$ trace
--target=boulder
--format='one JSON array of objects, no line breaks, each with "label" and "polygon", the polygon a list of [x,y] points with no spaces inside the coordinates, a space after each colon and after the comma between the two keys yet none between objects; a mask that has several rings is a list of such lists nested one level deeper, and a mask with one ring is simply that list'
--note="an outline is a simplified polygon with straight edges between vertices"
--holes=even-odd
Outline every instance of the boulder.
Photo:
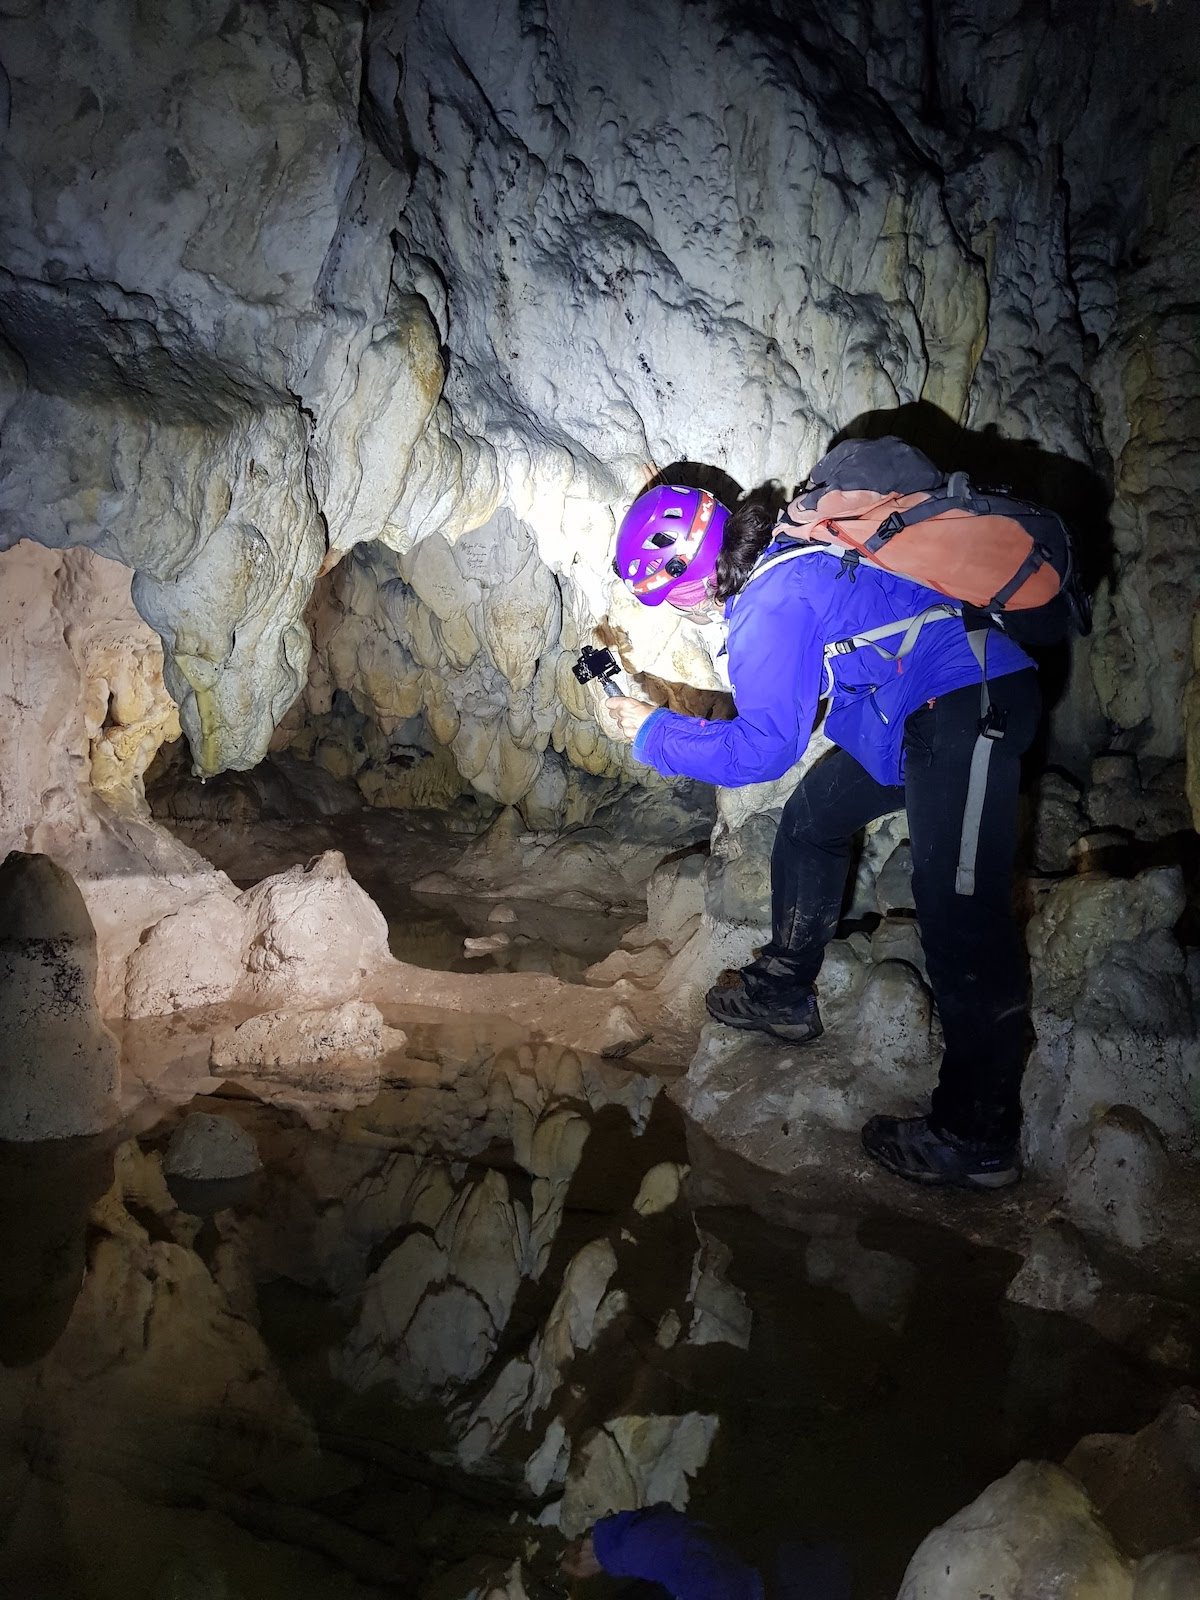
[{"label": "boulder", "polygon": [[1089,1129],[1084,1144],[1070,1164],[1067,1172],[1066,1205],[1079,1224],[1132,1250],[1139,1250],[1161,1238],[1164,1230],[1163,1195],[1170,1178],[1170,1162],[1160,1132],[1146,1116],[1129,1106],[1114,1106],[1098,1117]]},{"label": "boulder", "polygon": [[1061,1596],[1073,1600],[1133,1600],[1132,1564],[1117,1547],[1080,1484],[1063,1469],[1045,1462],[1022,1462],[924,1540],[908,1565],[897,1600],[1031,1600],[1035,1597]]},{"label": "boulder", "polygon": [[338,851],[328,851],[308,863],[269,878],[244,893],[237,902],[246,915],[248,938],[242,996],[255,1004],[278,1007],[357,998],[365,980],[390,964],[387,923],[380,910],[349,874],[344,857]]}]

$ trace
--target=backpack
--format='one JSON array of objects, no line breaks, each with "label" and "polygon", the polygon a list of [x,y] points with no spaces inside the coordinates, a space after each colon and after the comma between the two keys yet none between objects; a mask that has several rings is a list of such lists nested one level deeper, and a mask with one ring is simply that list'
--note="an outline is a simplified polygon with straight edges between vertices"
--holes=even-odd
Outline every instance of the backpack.
[{"label": "backpack", "polygon": [[944,477],[921,451],[892,436],[876,440],[848,440],[836,446],[814,466],[806,490],[789,504],[775,530],[775,537],[816,542],[842,554],[842,566],[850,575],[861,560],[930,588],[960,606],[967,628],[998,627],[1020,645],[1035,648],[1090,632],[1090,605],[1079,579],[1070,532],[1056,513],[1001,492],[975,490],[963,471]]},{"label": "backpack", "polygon": [[862,561],[926,587],[943,597],[917,614],[825,645],[826,689],[833,687],[832,663],[835,657],[867,646],[898,662],[913,648],[924,625],[960,618],[980,668],[980,715],[963,816],[955,888],[960,895],[974,894],[976,857],[992,749],[1005,732],[1005,716],[990,700],[987,671],[987,636],[999,628],[1020,645],[1038,648],[1090,630],[1090,604],[1079,580],[1070,533],[1057,514],[1001,492],[977,492],[963,471],[944,477],[923,453],[895,437],[841,442],[814,466],[806,490],[790,503],[776,527],[772,545],[747,582],[795,557],[824,552],[841,555],[841,567],[851,580]]}]

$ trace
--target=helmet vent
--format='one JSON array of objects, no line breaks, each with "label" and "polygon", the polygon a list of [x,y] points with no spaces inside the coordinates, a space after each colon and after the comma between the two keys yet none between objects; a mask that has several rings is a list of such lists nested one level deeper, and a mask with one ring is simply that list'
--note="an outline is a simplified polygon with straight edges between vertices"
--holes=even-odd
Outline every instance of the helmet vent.
[{"label": "helmet vent", "polygon": [[673,546],[676,543],[675,536],[669,533],[660,531],[655,533],[651,536],[650,543],[657,548],[665,548]]},{"label": "helmet vent", "polygon": [[665,519],[673,519],[682,520],[683,514],[682,509],[676,506],[672,506],[664,509],[662,514]]}]

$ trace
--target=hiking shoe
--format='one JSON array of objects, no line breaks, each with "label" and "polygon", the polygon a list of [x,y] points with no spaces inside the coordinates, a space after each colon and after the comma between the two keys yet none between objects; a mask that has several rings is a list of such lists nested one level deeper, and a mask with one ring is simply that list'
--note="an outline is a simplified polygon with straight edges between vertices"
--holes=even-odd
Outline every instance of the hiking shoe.
[{"label": "hiking shoe", "polygon": [[798,1044],[813,1041],[824,1032],[813,990],[797,999],[781,1001],[763,995],[755,996],[743,982],[729,987],[714,985],[705,996],[706,1009],[712,1018],[725,1026],[766,1033],[787,1043]]},{"label": "hiking shoe", "polygon": [[879,1115],[870,1118],[861,1131],[862,1143],[866,1153],[892,1173],[920,1184],[992,1190],[1008,1187],[1020,1179],[1021,1169],[1015,1141],[996,1143],[966,1140],[932,1126],[928,1116],[901,1118]]}]

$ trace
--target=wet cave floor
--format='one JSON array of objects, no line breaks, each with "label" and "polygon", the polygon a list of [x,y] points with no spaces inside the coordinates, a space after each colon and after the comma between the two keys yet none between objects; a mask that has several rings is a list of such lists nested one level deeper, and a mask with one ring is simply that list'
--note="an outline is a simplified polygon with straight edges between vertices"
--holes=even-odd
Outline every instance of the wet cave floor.
[{"label": "wet cave floor", "polygon": [[[376,1366],[337,1364],[364,1318],[370,1278],[412,1234],[437,1229],[433,1210],[368,1221],[338,1196],[379,1204],[390,1185],[435,1178],[460,1196],[485,1174],[497,1174],[520,1209],[532,1185],[511,1144],[493,1141],[470,1156],[415,1131],[403,1091],[392,1090],[314,1127],[234,1086],[136,1133],[136,1162],[161,1159],[178,1116],[197,1110],[233,1119],[255,1139],[264,1170],[238,1182],[130,1182],[130,1144],[79,1142],[0,1151],[3,1228],[0,1411],[8,1419],[0,1590],[27,1600],[115,1595],[250,1600],[277,1594],[467,1596],[473,1563],[523,1560],[528,1595],[567,1593],[554,1575],[561,1538],[535,1521],[559,1490],[532,1494],[521,1466],[545,1419],[517,1430],[468,1472],[454,1454],[462,1417],[505,1363],[544,1331],[569,1265],[590,1242],[613,1241],[620,1310],[593,1338],[583,1329],[556,1378],[554,1402],[575,1439],[616,1415],[705,1413],[719,1419],[714,1444],[692,1487],[690,1506],[754,1556],[782,1537],[839,1541],[853,1554],[859,1600],[891,1597],[920,1538],[1023,1457],[1060,1459],[1085,1432],[1134,1429],[1150,1419],[1173,1384],[1066,1319],[1004,1303],[1016,1258],[909,1219],[823,1215],[786,1230],[745,1209],[689,1206],[686,1194],[643,1214],[633,1204],[648,1172],[689,1160],[687,1128],[666,1097],[630,1101],[630,1074],[609,1104],[587,1107],[563,1075],[600,1067],[529,1045],[481,1062],[477,1032],[428,1028],[413,1049],[447,1069],[531,1068],[590,1120],[542,1269],[522,1274],[484,1359],[459,1367],[436,1351],[455,1334],[449,1322],[421,1353],[388,1346],[387,1316],[358,1347]],[[229,1451],[229,1417],[208,1414],[192,1393],[207,1368],[220,1365],[228,1315],[258,1324],[264,1352],[315,1435],[303,1448],[272,1448],[268,1413],[233,1422],[248,1448],[280,1457],[261,1481]],[[140,1343],[128,1341],[129,1299],[140,1279],[133,1266],[91,1304],[85,1273],[114,1272],[100,1257],[124,1231],[191,1251],[228,1300],[219,1317],[175,1306],[175,1334],[156,1359],[156,1301],[147,1289]],[[749,1348],[721,1340],[663,1347],[664,1316],[686,1311],[697,1238],[729,1253],[722,1273],[750,1308]],[[125,1222],[92,1209],[114,1175],[124,1176]],[[105,1579],[106,1550],[142,1549],[138,1572],[118,1553]],[[601,1578],[576,1593],[634,1593]],[[172,1296],[190,1292],[175,1256]],[[77,1553],[81,1539],[96,1552],[92,1571]],[[336,1235],[343,1224],[358,1244],[346,1253]],[[72,1329],[84,1317],[87,1359]],[[470,1277],[468,1249],[454,1271]]]},{"label": "wet cave floor", "polygon": [[[327,1098],[299,1067],[288,1082],[232,1078],[187,1104],[145,1103],[112,1138],[0,1149],[0,1594],[31,1600],[352,1600],[662,1593],[601,1578],[568,1590],[556,1571],[564,1540],[604,1507],[675,1496],[759,1562],[783,1539],[841,1544],[856,1570],[855,1600],[892,1600],[919,1541],[1022,1458],[1062,1459],[1084,1434],[1139,1429],[1190,1374],[1141,1363],[1071,1319],[1005,1301],[1019,1257],[976,1240],[1010,1237],[993,1213],[1003,1198],[954,1195],[889,1211],[886,1184],[818,1213],[780,1204],[780,1180],[718,1150],[687,1121],[647,1065],[583,1055],[537,1034],[537,1021],[412,1009],[396,1018],[408,1040],[382,1080]],[[243,885],[335,847],[387,916],[393,955],[436,971],[546,971],[575,983],[636,918],[625,906],[567,910],[517,898],[420,895],[413,882],[453,867],[470,836],[433,818],[397,821],[370,815],[175,830]],[[170,1176],[174,1138],[201,1115],[243,1132],[262,1164],[253,1175],[225,1182]],[[495,932],[498,902],[512,909],[504,947],[469,959],[462,940]]]},{"label": "wet cave floor", "polygon": [[[404,812],[367,808],[329,818],[280,821],[265,820],[228,826],[207,821],[192,823],[161,819],[174,834],[247,890],[264,877],[305,862],[328,849],[340,850],[352,876],[366,890],[387,919],[391,954],[398,960],[427,969],[459,973],[522,972],[546,973],[570,982],[580,980],[586,967],[601,960],[615,948],[626,931],[644,918],[644,911],[606,901],[610,885],[595,884],[596,904],[577,908],[545,903],[516,894],[471,895],[465,885],[460,893],[421,893],[413,884],[456,865],[480,824],[434,812]],[[494,941],[500,947],[469,954],[463,946],[468,938]],[[505,920],[495,919],[498,906]]]}]

